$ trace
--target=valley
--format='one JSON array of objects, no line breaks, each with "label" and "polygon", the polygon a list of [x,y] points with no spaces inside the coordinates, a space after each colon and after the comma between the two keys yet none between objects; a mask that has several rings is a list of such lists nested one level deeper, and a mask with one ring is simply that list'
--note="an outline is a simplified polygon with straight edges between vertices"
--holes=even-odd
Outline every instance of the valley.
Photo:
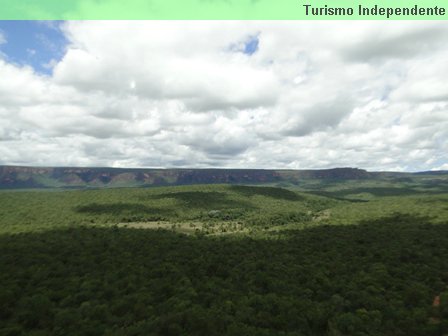
[{"label": "valley", "polygon": [[[291,181],[300,173],[283,172],[282,179],[254,184],[201,184],[123,188],[14,188],[0,190],[0,317],[0,335],[347,335],[442,335],[448,331],[448,175],[441,173],[411,174],[370,173],[362,178],[333,178],[326,172],[318,178],[314,175]],[[439,298],[437,307],[432,306],[435,297]]]}]

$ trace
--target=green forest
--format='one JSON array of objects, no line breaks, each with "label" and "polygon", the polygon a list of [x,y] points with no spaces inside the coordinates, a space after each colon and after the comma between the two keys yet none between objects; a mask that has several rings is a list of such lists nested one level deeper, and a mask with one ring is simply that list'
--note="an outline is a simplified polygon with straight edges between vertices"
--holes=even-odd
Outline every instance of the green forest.
[{"label": "green forest", "polygon": [[0,335],[309,335],[448,335],[448,192],[443,181],[434,184],[387,180],[374,182],[336,181],[329,183],[311,182],[300,185],[201,185],[146,188],[126,188],[82,190],[0,190]]}]

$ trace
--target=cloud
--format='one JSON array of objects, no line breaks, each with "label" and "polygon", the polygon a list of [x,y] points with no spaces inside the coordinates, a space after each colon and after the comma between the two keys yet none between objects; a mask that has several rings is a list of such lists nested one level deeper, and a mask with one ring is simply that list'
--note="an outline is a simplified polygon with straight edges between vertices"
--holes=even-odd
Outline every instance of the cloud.
[{"label": "cloud", "polygon": [[391,58],[406,59],[412,59],[419,55],[431,53],[440,48],[444,49],[445,38],[444,37],[448,32],[448,26],[436,22],[423,25],[416,25],[409,21],[402,23],[390,21],[384,23],[380,26],[366,22],[363,29],[355,29],[351,32],[349,32],[346,41],[341,44],[340,52],[347,60],[362,62],[383,61]]},{"label": "cloud", "polygon": [[448,84],[445,77],[448,72],[448,66],[446,62],[446,57],[448,57],[448,50],[444,50],[437,53],[416,60],[410,64],[407,74],[402,83],[393,93],[392,98],[403,101],[420,102],[444,102],[448,100]]},{"label": "cloud", "polygon": [[[86,24],[71,23],[66,26],[72,46],[67,52],[63,60],[54,69],[55,81],[61,84],[74,86],[83,91],[99,91],[112,94],[126,94],[131,93],[145,99],[180,99],[187,106],[194,110],[205,111],[232,108],[244,108],[275,104],[278,86],[274,73],[248,60],[248,56],[231,52],[228,48],[234,40],[250,36],[251,29],[246,28],[242,32],[232,28],[225,34],[217,23],[201,23],[151,22],[143,24],[130,22],[123,24],[101,22],[92,24],[86,28]],[[109,42],[110,38],[128,40],[125,44],[113,46],[113,51]],[[95,29],[99,32],[92,36],[87,30]]]},{"label": "cloud", "polygon": [[62,58],[51,62],[52,74],[48,76],[39,75],[29,66],[18,66],[0,58],[0,164],[143,167],[325,168],[339,166],[353,166],[376,170],[427,170],[446,166],[448,143],[448,89],[447,84],[448,26],[446,22],[426,22],[416,25],[405,22],[308,22],[200,21],[71,21],[57,25],[68,42]]}]

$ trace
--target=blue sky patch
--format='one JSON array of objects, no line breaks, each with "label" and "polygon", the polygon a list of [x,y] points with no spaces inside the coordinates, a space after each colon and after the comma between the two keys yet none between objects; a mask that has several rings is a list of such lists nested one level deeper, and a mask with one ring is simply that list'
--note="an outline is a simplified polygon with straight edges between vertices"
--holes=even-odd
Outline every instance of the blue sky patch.
[{"label": "blue sky patch", "polygon": [[253,54],[258,50],[259,44],[259,40],[258,36],[252,36],[245,42],[244,46],[244,50],[243,52],[248,55],[252,55]]},{"label": "blue sky patch", "polygon": [[0,53],[5,57],[8,62],[20,65],[30,65],[36,72],[47,75],[51,75],[52,71],[52,64],[61,60],[65,52],[67,41],[60,27],[62,23],[61,21],[0,21],[0,31],[5,40],[0,46]]},{"label": "blue sky patch", "polygon": [[252,35],[247,37],[244,41],[241,41],[230,46],[230,51],[235,52],[240,52],[250,56],[257,52],[259,48],[259,39],[258,35]]}]

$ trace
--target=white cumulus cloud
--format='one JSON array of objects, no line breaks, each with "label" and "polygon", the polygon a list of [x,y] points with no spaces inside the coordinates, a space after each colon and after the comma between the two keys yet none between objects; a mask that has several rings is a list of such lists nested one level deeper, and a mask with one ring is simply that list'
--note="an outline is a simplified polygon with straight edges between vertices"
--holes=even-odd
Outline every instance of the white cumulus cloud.
[{"label": "white cumulus cloud", "polygon": [[[41,76],[30,66],[17,66],[0,57],[0,164],[142,167],[319,168],[353,166],[376,170],[426,170],[446,167],[448,147],[448,88],[447,84],[448,22],[343,22],[168,21],[73,21],[62,24],[62,30],[68,42],[61,61],[51,61],[52,76]],[[254,43],[258,44],[245,54],[246,43]],[[0,44],[7,41],[0,31]]]}]

